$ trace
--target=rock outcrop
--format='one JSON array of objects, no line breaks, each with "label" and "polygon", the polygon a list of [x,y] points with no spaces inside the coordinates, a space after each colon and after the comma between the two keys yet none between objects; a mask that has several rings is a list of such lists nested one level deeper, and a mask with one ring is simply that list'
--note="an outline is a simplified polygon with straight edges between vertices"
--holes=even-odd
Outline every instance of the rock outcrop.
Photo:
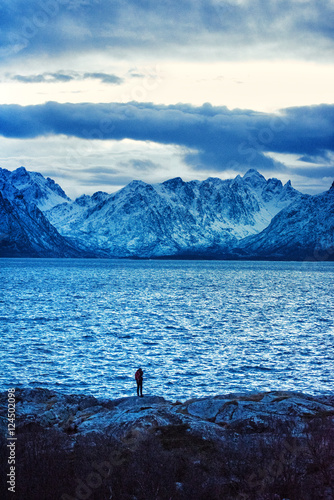
[{"label": "rock outcrop", "polygon": [[[250,432],[269,432],[275,429],[277,424],[293,424],[296,433],[302,434],[309,420],[328,415],[334,416],[334,396],[314,396],[291,392],[279,391],[256,393],[229,394],[192,399],[185,402],[170,402],[159,396],[144,395],[141,399],[136,396],[120,398],[115,400],[99,399],[92,396],[76,395],[69,395],[44,389],[16,389],[17,428],[21,429],[33,422],[44,428],[52,427],[74,436],[92,433],[100,433],[104,435],[112,435],[118,438],[122,437],[130,430],[145,430],[165,425],[187,424],[190,431],[199,432],[205,440],[211,437],[218,438],[225,436],[222,430],[227,429],[240,433]],[[6,393],[1,396],[2,410],[5,403]]]},{"label": "rock outcrop", "polygon": [[[281,499],[285,498],[309,500],[334,498],[334,487],[334,396],[313,396],[283,391],[256,393],[232,394],[194,399],[184,402],[170,402],[159,396],[129,397],[110,400],[81,395],[68,395],[45,389],[15,389],[16,408],[17,485],[18,498],[31,499],[126,499],[228,499]],[[1,440],[5,451],[8,428],[7,417],[7,392],[0,395],[1,427]],[[2,455],[2,477],[6,477],[6,450]],[[1,498],[10,498],[3,480]]]}]

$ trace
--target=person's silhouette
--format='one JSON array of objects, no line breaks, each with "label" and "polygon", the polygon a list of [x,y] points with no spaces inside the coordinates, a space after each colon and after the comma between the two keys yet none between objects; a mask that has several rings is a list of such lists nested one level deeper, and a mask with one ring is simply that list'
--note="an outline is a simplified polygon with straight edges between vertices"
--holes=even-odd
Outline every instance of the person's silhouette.
[{"label": "person's silhouette", "polygon": [[135,375],[135,379],[137,383],[137,396],[143,397],[142,391],[143,379],[143,371],[140,367],[136,372]]}]

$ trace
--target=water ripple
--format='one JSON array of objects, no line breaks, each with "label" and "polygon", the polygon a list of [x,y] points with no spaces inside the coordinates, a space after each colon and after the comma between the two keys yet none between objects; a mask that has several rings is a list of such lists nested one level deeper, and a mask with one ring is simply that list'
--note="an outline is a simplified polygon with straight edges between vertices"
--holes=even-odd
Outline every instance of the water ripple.
[{"label": "water ripple", "polygon": [[236,391],[277,389],[296,390],[312,393],[331,392],[334,380],[334,263],[305,263],[132,261],[27,259],[0,259],[0,324],[2,339],[0,385],[2,389],[15,385],[42,386],[73,392],[84,392],[106,397],[118,397],[135,393],[133,373],[140,364],[144,369],[144,387],[146,391],[175,399],[183,400],[194,396]]}]

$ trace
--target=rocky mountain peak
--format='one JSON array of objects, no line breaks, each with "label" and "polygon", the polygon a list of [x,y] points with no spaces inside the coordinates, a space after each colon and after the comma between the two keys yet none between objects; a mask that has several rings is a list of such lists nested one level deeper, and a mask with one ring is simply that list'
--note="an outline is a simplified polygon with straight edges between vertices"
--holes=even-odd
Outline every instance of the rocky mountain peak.
[{"label": "rocky mountain peak", "polygon": [[79,205],[80,206],[86,206],[91,198],[89,195],[85,195],[85,194],[75,199],[75,203]]},{"label": "rocky mountain peak", "polygon": [[162,183],[152,185],[136,179],[116,193],[111,195],[95,193],[92,197],[81,197],[72,204],[60,205],[47,212],[47,216],[63,236],[78,239],[82,245],[87,246],[94,251],[108,252],[110,256],[123,257],[151,257],[204,254],[208,251],[214,254],[224,251],[240,239],[263,230],[280,210],[289,205],[294,198],[287,195],[281,200],[282,184],[276,179],[272,179],[268,184],[262,175],[251,169],[245,179],[239,175],[234,180],[224,180],[212,177],[206,180],[185,182],[179,177],[170,179]]},{"label": "rocky mountain peak", "polygon": [[264,176],[254,169],[250,169],[243,175],[242,180],[248,184],[253,186],[254,187],[263,187],[265,186],[267,182]]},{"label": "rocky mountain peak", "polygon": [[163,182],[162,184],[169,189],[174,190],[184,186],[185,182],[183,181],[181,177],[176,177]]},{"label": "rocky mountain peak", "polygon": [[137,189],[140,188],[147,186],[147,183],[143,182],[145,181],[137,180],[133,180],[126,186],[124,187],[127,188]]},{"label": "rocky mountain peak", "polygon": [[95,192],[92,196],[92,200],[100,202],[107,198],[109,195],[108,193],[101,191],[97,191],[99,192]]},{"label": "rocky mountain peak", "polygon": [[16,177],[23,176],[28,176],[29,178],[29,173],[24,166],[20,166],[15,170],[13,172],[14,176],[18,176]]},{"label": "rocky mountain peak", "polygon": [[[287,255],[300,258],[302,248],[309,255],[313,248],[327,248],[332,229],[332,197],[328,193],[334,194],[334,183],[329,191],[320,196],[303,195],[292,187],[290,181],[283,186],[280,180],[273,178],[267,180],[254,169],[250,169],[242,178],[239,174],[235,179],[208,178],[204,181],[185,182],[179,177],[152,185],[137,179],[112,195],[98,191],[91,196],[83,195],[72,202],[54,181],[21,167],[13,173],[0,168],[0,190],[9,203],[3,203],[4,220],[13,209],[17,210],[17,216],[27,221],[26,206],[39,208],[62,237],[68,238],[80,248],[88,251],[95,256],[150,258],[171,256],[176,257],[199,257],[222,258],[230,255],[273,258],[281,259]],[[43,231],[51,231],[50,227],[46,225]],[[31,230],[36,235],[37,228]],[[34,213],[31,208],[29,217]],[[39,218],[42,213],[36,212]]]},{"label": "rocky mountain peak", "polygon": [[59,195],[60,196],[68,200],[69,200],[69,198],[66,194],[64,190],[52,179],[49,177],[47,177],[46,181],[47,181],[46,185],[53,191]]},{"label": "rocky mountain peak", "polygon": [[16,190],[20,192],[27,203],[32,203],[39,207],[42,210],[49,209],[59,204],[70,200],[61,187],[51,178],[45,178],[41,173],[27,171],[25,167],[21,166],[12,172],[1,168],[0,176],[2,183],[1,189],[5,197],[11,200],[16,196]]},{"label": "rocky mountain peak", "polygon": [[265,180],[264,176],[261,174],[255,169],[251,168],[244,174],[243,179],[252,178],[264,179]]},{"label": "rocky mountain peak", "polygon": [[11,173],[11,172],[6,169],[0,168],[0,179],[7,179]]}]

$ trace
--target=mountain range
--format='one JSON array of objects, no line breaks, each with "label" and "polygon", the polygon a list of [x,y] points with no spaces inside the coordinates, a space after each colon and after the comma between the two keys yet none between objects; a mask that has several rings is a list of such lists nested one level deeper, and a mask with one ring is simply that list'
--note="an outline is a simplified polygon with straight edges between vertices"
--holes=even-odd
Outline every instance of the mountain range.
[{"label": "mountain range", "polygon": [[12,172],[0,168],[0,257],[93,257],[116,258],[207,258],[230,259],[297,260],[333,260],[334,250],[334,186],[325,193],[313,196],[303,194],[293,188],[290,181],[283,185],[279,179],[266,179],[256,170],[251,169],[243,176],[228,180],[212,178],[202,181],[185,182],[180,178],[171,179],[159,184],[150,184],[140,181],[134,181],[115,193],[98,192],[90,196],[84,195],[74,200],[70,199],[58,184],[36,172],[28,172],[23,166]]}]

